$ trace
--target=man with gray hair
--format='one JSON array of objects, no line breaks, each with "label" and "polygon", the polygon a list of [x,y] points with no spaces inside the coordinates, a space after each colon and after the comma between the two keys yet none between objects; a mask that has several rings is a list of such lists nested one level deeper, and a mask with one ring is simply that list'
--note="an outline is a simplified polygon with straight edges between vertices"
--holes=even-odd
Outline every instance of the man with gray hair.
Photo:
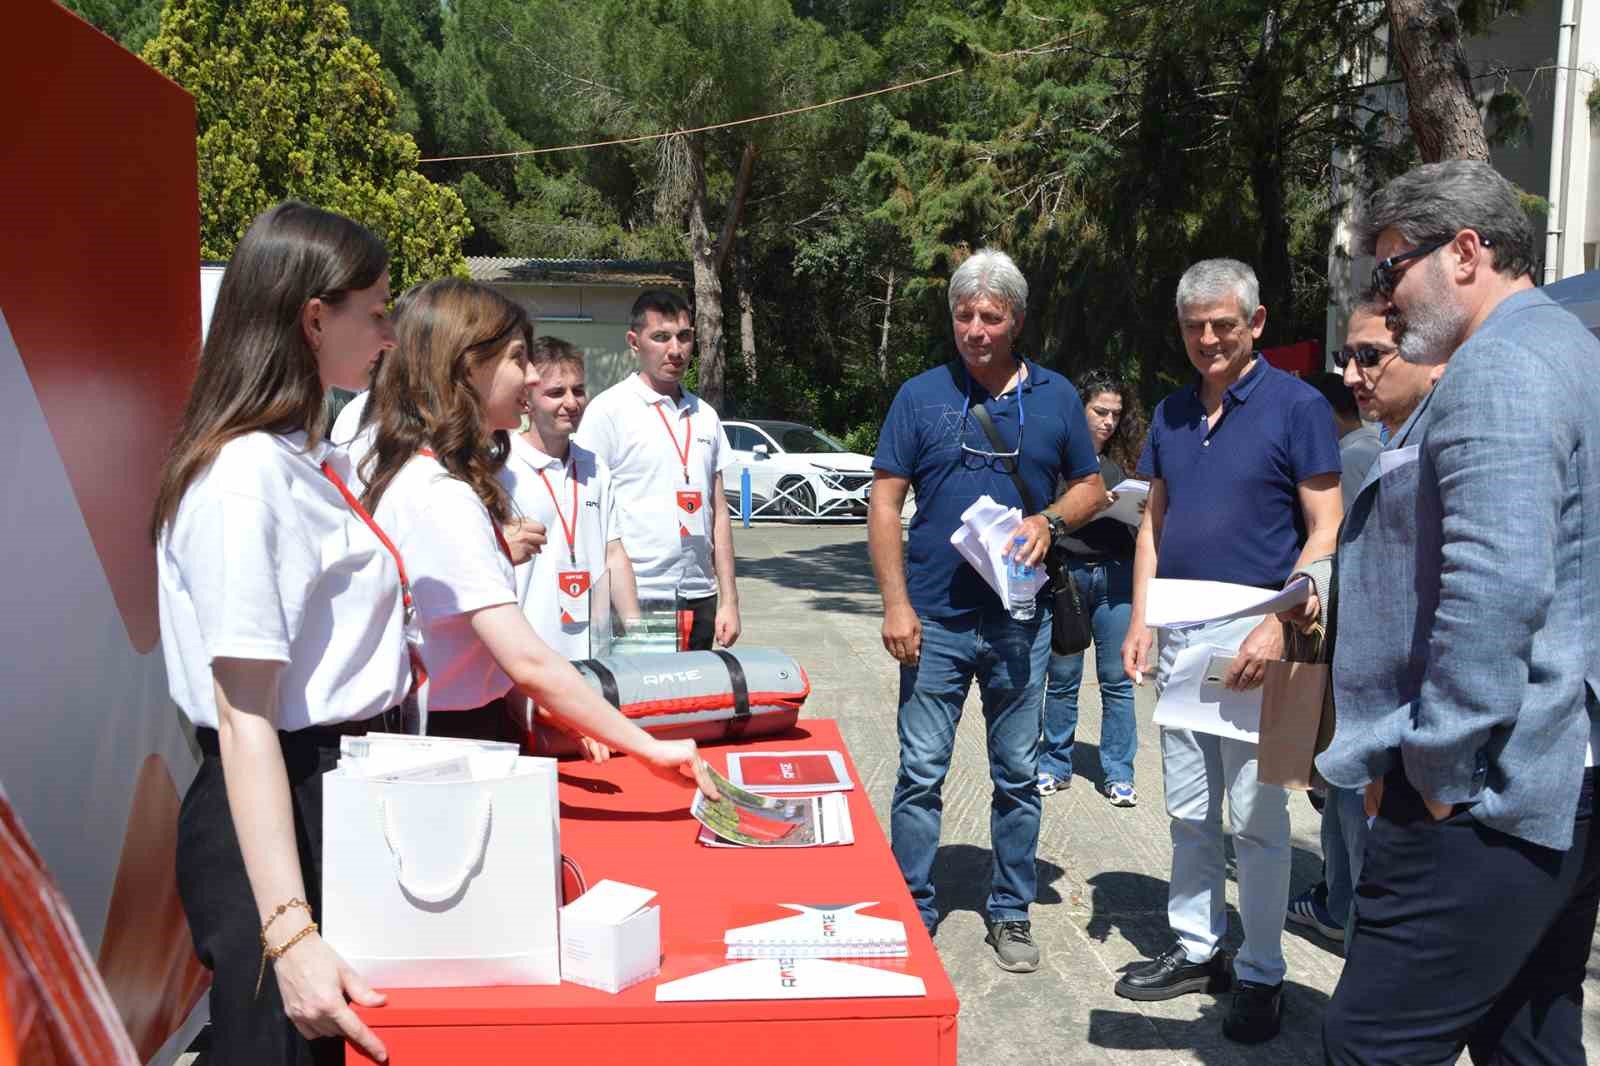
[{"label": "man with gray hair", "polygon": [[[898,710],[899,772],[890,810],[892,848],[920,916],[931,933],[941,917],[931,876],[940,836],[943,787],[966,694],[976,677],[981,697],[993,789],[991,800],[992,884],[986,908],[987,939],[1002,969],[1032,972],[1040,963],[1027,914],[1037,890],[1035,861],[1041,813],[1037,766],[1043,688],[1050,654],[1050,597],[1012,610],[950,544],[967,508],[984,495],[1022,512],[1015,557],[1038,566],[1052,541],[1091,518],[1107,501],[1082,406],[1070,381],[1015,352],[1026,309],[1027,283],[1009,256],[985,249],[966,259],[950,278],[949,297],[958,358],[905,381],[887,414],[875,458],[868,531],[869,547],[884,606],[883,644],[901,665]],[[915,489],[917,510],[902,548],[901,515],[908,488]],[[1061,477],[1070,483],[1059,499],[1053,490]]]},{"label": "man with gray hair", "polygon": [[1357,229],[1362,248],[1378,257],[1373,286],[1389,297],[1402,361],[1450,367],[1380,454],[1377,471],[1354,502],[1339,554],[1335,738],[1316,764],[1331,784],[1365,789],[1371,828],[1346,966],[1324,1022],[1327,1062],[1342,1064],[1455,1062],[1464,1046],[1475,1063],[1578,1063],[1584,1061],[1582,991],[1600,896],[1600,846],[1593,785],[1600,676],[1600,341],[1532,284],[1534,237],[1514,187],[1484,162],[1454,161],[1418,167],[1377,192]]},{"label": "man with gray hair", "polygon": [[[1136,682],[1153,672],[1158,692],[1165,686],[1180,651],[1208,645],[1231,657],[1224,684],[1243,690],[1262,684],[1266,663],[1283,656],[1282,627],[1277,618],[1248,618],[1162,632],[1159,662],[1151,662],[1155,635],[1145,624],[1151,578],[1205,580],[1279,589],[1294,570],[1332,552],[1342,511],[1339,483],[1342,468],[1330,406],[1317,390],[1269,364],[1253,347],[1266,325],[1255,271],[1235,259],[1212,259],[1193,264],[1180,280],[1176,296],[1179,328],[1197,379],[1157,405],[1138,471],[1150,480],[1150,495],[1136,544],[1132,617],[1123,648],[1123,667]],[[1222,1027],[1228,1038],[1249,1044],[1270,1039],[1279,1032],[1284,961],[1280,943],[1288,899],[1291,854],[1286,790],[1257,780],[1255,743],[1187,730],[1161,730],[1166,801],[1173,843],[1168,915],[1176,941],[1165,953],[1125,974],[1114,988],[1118,995],[1137,1000],[1161,1000],[1191,992],[1235,990]],[[1231,969],[1224,949],[1226,854],[1221,815],[1225,796],[1233,832],[1244,938]]]}]

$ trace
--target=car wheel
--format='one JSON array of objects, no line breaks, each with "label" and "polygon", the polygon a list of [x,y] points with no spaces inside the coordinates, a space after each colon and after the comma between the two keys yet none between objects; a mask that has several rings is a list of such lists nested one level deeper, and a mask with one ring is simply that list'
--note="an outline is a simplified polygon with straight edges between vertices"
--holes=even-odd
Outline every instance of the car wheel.
[{"label": "car wheel", "polygon": [[778,513],[788,517],[811,518],[815,516],[815,492],[808,481],[801,477],[787,477],[778,483],[779,498],[774,508]]}]

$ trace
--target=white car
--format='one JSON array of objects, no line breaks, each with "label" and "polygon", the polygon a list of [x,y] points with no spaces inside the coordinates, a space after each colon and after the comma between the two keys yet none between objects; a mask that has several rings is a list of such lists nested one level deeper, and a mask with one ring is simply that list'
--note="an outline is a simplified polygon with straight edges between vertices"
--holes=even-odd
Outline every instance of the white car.
[{"label": "white car", "polygon": [[727,421],[723,423],[734,455],[734,465],[724,472],[724,491],[737,514],[742,468],[750,470],[752,517],[810,518],[865,515],[873,476],[871,456],[849,452],[841,443],[811,426],[792,422],[764,421]]}]

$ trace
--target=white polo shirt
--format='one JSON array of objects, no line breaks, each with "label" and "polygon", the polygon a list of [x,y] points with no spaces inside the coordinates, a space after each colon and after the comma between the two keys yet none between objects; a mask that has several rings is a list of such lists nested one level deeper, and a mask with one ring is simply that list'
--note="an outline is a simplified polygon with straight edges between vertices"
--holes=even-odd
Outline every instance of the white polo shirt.
[{"label": "white polo shirt", "polygon": [[[636,372],[598,395],[587,407],[575,439],[609,468],[618,528],[635,573],[641,598],[668,599],[680,594],[687,598],[704,598],[717,592],[712,550],[713,478],[732,464],[732,454],[716,410],[685,389],[677,402],[652,390]],[[676,497],[681,490],[700,493],[700,523],[686,522]]]},{"label": "white polo shirt", "polygon": [[225,444],[209,468],[191,483],[157,547],[160,616],[163,650],[172,698],[196,727],[218,727],[211,663],[216,657],[283,662],[278,685],[277,728],[287,731],[366,719],[400,703],[409,689],[410,675],[398,572],[392,556],[319,469],[332,450],[325,442],[307,453],[305,433],[281,435],[255,431]]},{"label": "white polo shirt", "polygon": [[[518,598],[526,617],[539,637],[567,659],[586,659],[590,655],[588,593],[573,598],[562,587],[574,572],[585,574],[590,585],[598,582],[606,570],[605,546],[615,537],[609,472],[592,452],[573,443],[566,462],[547,455],[519,433],[511,435],[511,456],[499,475],[511,495],[517,514],[544,524],[548,541],[530,563],[516,569]],[[569,546],[567,534],[570,529],[573,543]]]},{"label": "white polo shirt", "polygon": [[361,433],[360,421],[370,398],[370,390],[363,390],[351,398],[340,411],[333,423],[328,435],[330,442],[337,446],[347,446]]},{"label": "white polo shirt", "polygon": [[466,613],[517,600],[513,567],[502,548],[489,512],[468,484],[448,474],[438,460],[417,454],[401,468],[386,489],[373,517],[397,545],[406,567],[422,631],[421,656],[430,678],[424,695],[428,714],[475,709],[507,694],[513,684],[472,629]]}]

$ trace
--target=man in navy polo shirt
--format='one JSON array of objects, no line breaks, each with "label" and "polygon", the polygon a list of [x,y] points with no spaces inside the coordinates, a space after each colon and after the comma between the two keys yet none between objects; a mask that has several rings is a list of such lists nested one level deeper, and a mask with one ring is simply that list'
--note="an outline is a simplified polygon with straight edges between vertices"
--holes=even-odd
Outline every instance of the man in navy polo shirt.
[{"label": "man in navy polo shirt", "polygon": [[[1329,404],[1314,388],[1270,366],[1253,348],[1266,323],[1256,275],[1246,263],[1215,258],[1194,264],[1178,283],[1176,302],[1183,342],[1198,379],[1157,406],[1138,470],[1152,485],[1136,548],[1132,618],[1123,649],[1124,668],[1137,681],[1154,671],[1159,693],[1180,650],[1194,645],[1213,645],[1235,655],[1224,683],[1241,690],[1262,684],[1266,662],[1283,656],[1282,625],[1273,617],[1245,619],[1162,633],[1159,663],[1150,661],[1155,632],[1143,624],[1151,577],[1208,580],[1279,589],[1294,570],[1332,552],[1342,512],[1341,463]],[[1235,988],[1222,1030],[1230,1039],[1253,1044],[1278,1034],[1285,967],[1280,944],[1289,891],[1290,849],[1286,790],[1257,781],[1255,744],[1186,730],[1161,730],[1166,800],[1173,846],[1168,915],[1177,942],[1166,953],[1124,975],[1114,990],[1128,999],[1160,1000],[1195,991]],[[1244,939],[1230,973],[1224,950],[1226,857],[1221,815],[1225,795],[1233,831]]]},{"label": "man in navy polo shirt", "polygon": [[[976,676],[985,717],[991,777],[992,886],[987,905],[988,942],[1007,971],[1032,971],[1040,964],[1027,913],[1036,893],[1035,859],[1041,811],[1036,772],[1042,696],[1050,649],[1050,597],[1041,594],[1033,620],[1016,620],[999,597],[949,543],[966,509],[984,494],[1023,511],[1018,557],[1040,566],[1052,539],[1085,522],[1106,504],[1079,395],[1066,378],[1012,354],[1027,301],[1027,283],[1009,256],[986,248],[965,260],[950,279],[949,298],[959,359],[911,378],[898,391],[880,435],[869,514],[869,546],[884,605],[883,644],[901,664],[898,725],[901,762],[890,815],[892,848],[925,925],[931,932],[939,919],[931,873],[940,835],[941,795],[965,698]],[[900,518],[908,487],[916,490],[917,510],[903,551]],[[970,411],[980,403],[991,416],[1003,444],[994,445]],[[1009,472],[1017,470],[1035,507],[1050,503],[1044,512],[1031,514]],[[1053,489],[1062,477],[1071,483],[1058,500]]]}]

